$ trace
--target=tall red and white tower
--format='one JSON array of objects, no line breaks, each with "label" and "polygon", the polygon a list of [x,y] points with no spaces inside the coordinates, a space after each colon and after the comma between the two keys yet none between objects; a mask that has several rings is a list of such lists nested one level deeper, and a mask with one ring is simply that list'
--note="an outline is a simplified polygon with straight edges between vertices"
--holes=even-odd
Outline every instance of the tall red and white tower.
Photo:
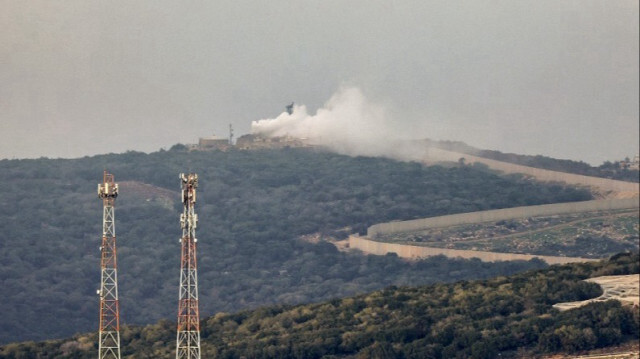
[{"label": "tall red and white tower", "polygon": [[114,176],[104,171],[103,182],[98,185],[98,195],[103,201],[103,226],[102,243],[100,248],[101,254],[101,284],[98,294],[100,298],[99,355],[99,359],[120,359],[119,310],[118,290],[117,281],[117,266],[114,207],[116,198],[118,194],[118,186],[114,181]]},{"label": "tall red and white tower", "polygon": [[198,296],[197,271],[196,246],[197,240],[195,234],[198,219],[194,209],[196,199],[196,189],[198,185],[198,174],[191,173],[187,175],[180,173],[182,192],[183,212],[180,217],[180,222],[183,231],[181,241],[181,263],[179,297],[177,335],[176,359],[201,359]]}]

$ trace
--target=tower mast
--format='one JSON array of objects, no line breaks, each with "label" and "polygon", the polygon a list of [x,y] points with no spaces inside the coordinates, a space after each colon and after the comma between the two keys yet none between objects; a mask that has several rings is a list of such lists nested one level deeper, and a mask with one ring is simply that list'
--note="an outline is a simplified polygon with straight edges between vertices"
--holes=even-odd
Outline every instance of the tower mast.
[{"label": "tower mast", "polygon": [[104,171],[102,183],[98,184],[98,197],[103,200],[103,226],[102,243],[100,248],[101,252],[101,286],[98,292],[100,300],[99,355],[99,359],[120,359],[119,310],[119,306],[117,280],[117,265],[114,210],[115,200],[118,194],[118,186],[114,181],[114,176]]},{"label": "tower mast", "polygon": [[180,173],[182,192],[183,212],[180,217],[180,222],[183,231],[181,241],[181,262],[179,295],[177,337],[176,359],[201,359],[198,296],[197,273],[196,244],[195,230],[197,226],[197,215],[194,210],[194,205],[196,201],[196,189],[198,185],[198,176],[194,172],[187,175]]}]

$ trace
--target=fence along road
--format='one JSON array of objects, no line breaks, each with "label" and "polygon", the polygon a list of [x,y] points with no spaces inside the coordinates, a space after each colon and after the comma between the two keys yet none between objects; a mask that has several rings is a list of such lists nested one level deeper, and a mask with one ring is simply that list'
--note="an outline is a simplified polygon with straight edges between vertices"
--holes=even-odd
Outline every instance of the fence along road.
[{"label": "fence along road", "polygon": [[464,224],[472,224],[531,217],[602,211],[640,208],[639,194],[639,184],[628,182],[559,172],[529,167],[429,147],[424,163],[430,163],[437,161],[457,161],[463,157],[466,163],[482,163],[493,169],[508,173],[520,173],[531,176],[541,181],[563,182],[574,185],[587,186],[600,193],[604,193],[609,199],[519,207],[466,213],[404,221],[399,221],[376,224],[368,228],[366,237],[350,236],[349,246],[367,253],[381,255],[393,252],[401,257],[415,258],[438,255],[467,258],[477,257],[485,261],[522,259],[526,260],[536,257],[543,259],[551,264],[593,260],[592,259],[518,254],[449,249],[386,243],[374,241],[378,236],[400,233],[413,232],[433,228],[440,228]]},{"label": "fence along road", "polygon": [[635,183],[604,178],[580,175],[525,166],[485,158],[472,155],[449,151],[431,147],[426,150],[426,155],[423,161],[425,163],[432,163],[440,161],[458,162],[462,157],[467,164],[474,163],[481,163],[486,165],[490,168],[505,173],[518,173],[533,177],[538,181],[553,182],[562,182],[573,185],[584,186],[590,187],[598,190],[610,198],[629,198],[638,196],[639,188],[639,184]]},{"label": "fence along road", "polygon": [[471,224],[532,217],[557,215],[601,211],[639,208],[639,198],[625,198],[623,199],[610,199],[575,202],[529,206],[483,211],[449,215],[427,218],[404,221],[381,223],[370,226],[367,231],[367,237],[374,238],[383,235],[418,231],[427,229],[447,227],[464,224]]}]

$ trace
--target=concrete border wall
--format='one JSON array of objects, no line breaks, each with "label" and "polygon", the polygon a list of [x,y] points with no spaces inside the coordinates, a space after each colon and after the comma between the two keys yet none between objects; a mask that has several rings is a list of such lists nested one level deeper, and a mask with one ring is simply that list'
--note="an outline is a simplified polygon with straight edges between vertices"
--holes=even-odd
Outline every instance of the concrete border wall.
[{"label": "concrete border wall", "polygon": [[569,184],[596,187],[603,191],[620,195],[628,198],[599,200],[519,207],[458,214],[404,221],[391,222],[376,224],[368,228],[367,237],[349,236],[349,248],[357,249],[369,254],[380,255],[395,253],[402,258],[421,258],[438,255],[444,255],[448,257],[477,258],[486,261],[529,260],[537,257],[550,264],[593,261],[598,259],[505,253],[426,247],[392,243],[378,242],[370,239],[382,235],[417,231],[433,228],[439,228],[465,224],[470,224],[531,217],[557,215],[612,210],[635,209],[640,208],[638,194],[640,185],[635,183],[554,171],[524,166],[431,147],[427,149],[425,162],[432,160],[457,162],[461,157],[468,163],[482,163],[493,169],[507,173],[521,173],[543,181],[564,182]]},{"label": "concrete border wall", "polygon": [[523,254],[503,253],[479,251],[438,248],[407,245],[381,242],[377,242],[364,237],[349,236],[349,248],[356,249],[368,254],[379,255],[385,255],[389,253],[396,253],[399,257],[411,259],[417,259],[432,256],[441,255],[454,258],[458,257],[467,259],[478,258],[485,262],[520,260],[527,261],[534,258],[538,258],[550,264],[563,264],[567,263],[595,261],[600,260],[585,258],[533,255]]},{"label": "concrete border wall", "polygon": [[461,153],[454,152],[432,147],[427,149],[425,161],[429,162],[430,159],[457,162],[460,158],[464,158],[466,163],[482,163],[493,169],[507,173],[519,173],[532,176],[541,181],[562,182],[569,184],[596,187],[604,191],[625,192],[638,192],[640,184],[631,182],[568,173],[537,168],[514,164]]},{"label": "concrete border wall", "polygon": [[376,224],[368,228],[366,237],[375,238],[380,235],[419,231],[431,228],[439,228],[464,224],[470,224],[531,217],[578,213],[608,210],[615,210],[640,208],[639,198],[633,198],[598,200],[518,207],[512,208],[482,211],[404,221],[391,222]]}]

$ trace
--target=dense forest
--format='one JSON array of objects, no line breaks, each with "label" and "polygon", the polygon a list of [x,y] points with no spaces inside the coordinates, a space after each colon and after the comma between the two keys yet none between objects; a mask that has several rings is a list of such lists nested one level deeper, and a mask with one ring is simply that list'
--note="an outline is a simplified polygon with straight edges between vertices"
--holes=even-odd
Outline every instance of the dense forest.
[{"label": "dense forest", "polygon": [[622,161],[607,161],[596,167],[582,161],[578,161],[563,159],[558,159],[546,156],[538,155],[523,155],[511,153],[504,153],[499,151],[478,149],[460,142],[452,141],[426,141],[431,145],[448,150],[460,152],[496,160],[532,167],[577,174],[588,176],[600,177],[632,182],[640,182],[640,171],[637,169],[631,169],[628,164],[629,160],[628,158]]},{"label": "dense forest", "polygon": [[116,205],[116,232],[118,240],[118,269],[122,323],[145,324],[176,316],[179,257],[179,172],[197,172],[201,180],[196,208],[199,218],[198,239],[200,306],[202,315],[246,309],[274,303],[291,304],[312,302],[362,293],[393,285],[416,285],[505,275],[545,265],[540,261],[501,263],[435,258],[410,263],[393,256],[376,257],[338,252],[329,242],[309,243],[299,240],[299,236],[316,232],[323,236],[343,237],[352,232],[364,232],[369,225],[380,222],[507,207],[592,199],[588,191],[555,184],[540,184],[513,176],[504,176],[473,166],[429,166],[378,158],[350,157],[314,150],[298,149],[216,152],[188,152],[178,144],[170,150],[148,154],[132,152],[71,159],[1,160],[0,167],[0,296],[4,308],[0,328],[0,343],[58,338],[97,329],[98,301],[94,291],[99,287],[99,247],[102,222],[102,204],[95,191],[104,169],[108,169],[122,186]]},{"label": "dense forest", "polygon": [[[202,321],[202,353],[205,358],[277,358],[323,359],[336,358],[390,359],[400,358],[435,359],[468,358],[482,359],[535,357],[547,353],[574,353],[585,350],[607,347],[639,338],[639,308],[624,307],[616,300],[592,303],[583,307],[561,312],[551,306],[555,303],[588,299],[603,294],[600,286],[582,280],[590,277],[639,273],[638,252],[620,254],[603,261],[550,267],[546,269],[491,279],[414,287],[391,287],[371,293],[343,299],[333,299],[324,303],[293,306],[279,305],[231,314],[219,313]],[[122,332],[122,358],[171,358],[175,351],[175,323],[160,320],[157,324],[144,327],[128,326]],[[58,358],[94,358],[97,351],[96,337],[94,333],[78,335],[70,339],[33,343],[11,344],[0,348],[0,357],[8,359],[31,358],[53,359]]]}]

